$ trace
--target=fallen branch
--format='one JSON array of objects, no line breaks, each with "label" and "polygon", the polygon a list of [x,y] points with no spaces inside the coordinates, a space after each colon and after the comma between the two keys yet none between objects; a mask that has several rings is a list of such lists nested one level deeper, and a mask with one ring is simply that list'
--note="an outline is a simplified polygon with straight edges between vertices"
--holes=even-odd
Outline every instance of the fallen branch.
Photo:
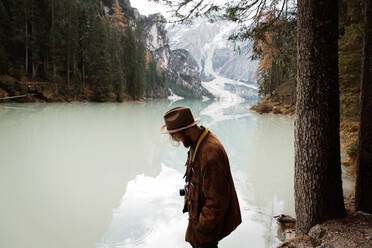
[{"label": "fallen branch", "polygon": [[29,95],[33,96],[37,94],[33,93],[32,94],[28,94],[16,96],[12,96],[8,97],[0,98],[0,100],[6,100],[10,99],[21,98],[25,97]]}]

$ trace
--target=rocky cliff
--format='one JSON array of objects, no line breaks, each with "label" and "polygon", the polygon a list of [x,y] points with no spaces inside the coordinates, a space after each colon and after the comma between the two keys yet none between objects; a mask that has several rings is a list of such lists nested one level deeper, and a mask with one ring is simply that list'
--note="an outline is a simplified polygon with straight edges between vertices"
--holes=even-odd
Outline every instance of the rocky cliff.
[{"label": "rocky cliff", "polygon": [[[192,25],[186,25],[176,24],[170,25],[167,29],[171,41],[170,44],[171,49],[184,49],[188,50],[198,63],[200,67],[204,81],[208,81],[212,79],[211,75],[211,71],[222,77],[246,83],[254,83],[256,74],[257,62],[249,60],[251,44],[247,42],[243,44],[238,44],[242,52],[240,55],[236,50],[233,43],[227,38],[238,29],[237,24],[225,21],[220,21],[212,24],[202,17],[193,21]],[[211,68],[208,68],[208,62],[210,62]]]},{"label": "rocky cliff", "polygon": [[186,49],[180,49],[170,50],[168,34],[163,23],[165,22],[164,16],[156,15],[152,15],[147,17],[141,16],[141,21],[147,49],[149,50],[152,56],[156,61],[158,69],[166,74],[169,81],[168,87],[175,93],[183,97],[200,98],[198,99],[207,98],[213,99],[215,97],[202,86],[200,69],[196,61]]},{"label": "rocky cliff", "polygon": [[137,9],[132,8],[129,0],[102,0],[101,4],[103,14],[107,16],[116,16],[118,11],[114,8],[119,4],[124,12],[123,18],[131,26],[136,26],[142,28],[143,37],[146,48],[149,54],[149,59],[156,62],[157,73],[161,74],[165,72],[167,82],[163,86],[165,89],[156,88],[151,91],[151,96],[160,97],[165,97],[171,92],[166,88],[170,88],[176,94],[184,97],[199,98],[207,97],[214,98],[201,84],[201,79],[200,69],[194,58],[185,50],[171,50],[169,44],[169,38],[164,23],[167,21],[160,15],[156,15],[144,16],[139,13]]},{"label": "rocky cliff", "polygon": [[157,61],[158,66],[160,66],[164,70],[168,70],[169,59],[171,51],[169,46],[169,42],[166,30],[165,31],[164,25],[160,22],[165,21],[162,16],[154,15],[146,17],[142,15],[141,19],[143,35],[145,39],[145,43],[148,50],[151,54],[153,58]]},{"label": "rocky cliff", "polygon": [[176,49],[171,51],[169,62],[169,68],[170,76],[173,82],[175,82],[177,86],[189,91],[192,92],[193,96],[199,98],[205,99],[206,97],[211,99],[215,97],[203,87],[201,83],[200,72],[199,66],[195,60],[186,49]]},{"label": "rocky cliff", "polygon": [[[137,9],[132,8],[129,0],[101,0],[101,13],[124,26],[128,25],[132,27],[139,27],[142,31],[143,41],[145,44],[147,52],[147,65],[151,61],[155,61],[157,73],[165,81],[162,85],[158,85],[147,92],[149,97],[166,97],[173,92],[184,97],[199,98],[205,97],[214,98],[201,84],[199,69],[195,69],[195,61],[188,52],[174,52],[170,49],[168,35],[164,24],[166,20],[160,15],[155,15],[145,16],[141,15]],[[118,11],[118,6],[122,9]]]},{"label": "rocky cliff", "polygon": [[205,19],[200,18],[193,21],[192,25],[186,25],[176,24],[168,26],[167,30],[169,35],[171,49],[187,49],[195,59],[201,73],[202,85],[215,95],[218,99],[233,100],[238,100],[233,95],[243,99],[248,98],[257,97],[256,71],[257,67],[257,62],[249,60],[249,49],[252,47],[250,43],[239,44],[243,53],[239,54],[235,50],[234,44],[227,39],[237,28],[236,24],[224,21],[212,23]]}]

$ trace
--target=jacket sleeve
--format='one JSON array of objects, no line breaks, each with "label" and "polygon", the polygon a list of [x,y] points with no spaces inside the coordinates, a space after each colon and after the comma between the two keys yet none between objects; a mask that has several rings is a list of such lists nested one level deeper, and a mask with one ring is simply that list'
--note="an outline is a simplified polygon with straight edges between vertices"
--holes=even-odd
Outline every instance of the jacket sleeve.
[{"label": "jacket sleeve", "polygon": [[216,151],[212,151],[207,153],[207,162],[201,173],[202,173],[202,186],[201,190],[204,198],[204,203],[202,207],[201,212],[199,216],[197,227],[196,227],[198,231],[205,233],[212,231],[219,222],[223,219],[230,202],[230,186],[227,179],[225,172],[226,162],[223,157]]}]

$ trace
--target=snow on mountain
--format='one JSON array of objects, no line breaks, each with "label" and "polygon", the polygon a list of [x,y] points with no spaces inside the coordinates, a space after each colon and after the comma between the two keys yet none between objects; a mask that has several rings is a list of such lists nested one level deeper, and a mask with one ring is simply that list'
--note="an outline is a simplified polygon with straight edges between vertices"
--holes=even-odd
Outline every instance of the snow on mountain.
[{"label": "snow on mountain", "polygon": [[[250,60],[249,54],[241,55],[234,51],[234,44],[227,39],[237,28],[236,24],[230,22],[222,21],[211,23],[206,20],[201,18],[196,20],[190,25],[174,24],[167,27],[170,49],[184,49],[190,52],[199,65],[203,86],[221,100],[232,102],[241,102],[245,98],[257,97],[257,84],[255,83],[257,63]],[[251,47],[248,43],[244,47]]]},{"label": "snow on mountain", "polygon": [[169,40],[167,32],[163,23],[165,21],[164,17],[156,15],[146,16],[141,17],[143,33],[145,38],[146,46],[147,50],[151,53],[151,57],[156,61],[157,67],[167,74],[167,78],[171,81],[168,85],[168,90],[172,90],[175,94],[184,97],[199,99],[203,99],[207,97],[213,100],[214,96],[202,85],[201,80],[199,66],[187,50],[181,49],[171,49],[169,45]]}]

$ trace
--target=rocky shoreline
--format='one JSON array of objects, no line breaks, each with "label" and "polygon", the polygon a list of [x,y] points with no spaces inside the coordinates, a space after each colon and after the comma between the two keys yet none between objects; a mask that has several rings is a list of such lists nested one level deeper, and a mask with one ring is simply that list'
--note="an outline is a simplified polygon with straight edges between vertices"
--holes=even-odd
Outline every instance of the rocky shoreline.
[{"label": "rocky shoreline", "polygon": [[278,248],[351,248],[368,248],[372,247],[372,215],[361,212],[357,212],[345,218],[330,220],[312,227],[307,235],[302,236],[290,239],[282,243]]},{"label": "rocky shoreline", "polygon": [[[82,87],[77,90],[72,87],[68,87],[64,84],[58,84],[58,90],[55,89],[55,84],[48,82],[30,82],[26,81],[22,82],[16,80],[8,76],[9,80],[9,83],[0,82],[0,104],[12,102],[21,103],[35,103],[58,102],[143,102],[145,98],[134,99],[124,92],[120,98],[116,94],[112,93],[107,96],[104,101],[98,101],[94,96],[93,90],[86,85],[83,89]],[[156,94],[149,98],[167,99],[167,95],[159,93],[160,94]]]},{"label": "rocky shoreline", "polygon": [[280,102],[276,101],[275,101],[269,97],[265,97],[260,101],[256,104],[251,107],[250,110],[252,110],[260,114],[268,114],[268,113],[272,114],[276,114],[285,115],[289,117],[294,117],[295,111],[295,105],[291,104],[284,104]]}]

